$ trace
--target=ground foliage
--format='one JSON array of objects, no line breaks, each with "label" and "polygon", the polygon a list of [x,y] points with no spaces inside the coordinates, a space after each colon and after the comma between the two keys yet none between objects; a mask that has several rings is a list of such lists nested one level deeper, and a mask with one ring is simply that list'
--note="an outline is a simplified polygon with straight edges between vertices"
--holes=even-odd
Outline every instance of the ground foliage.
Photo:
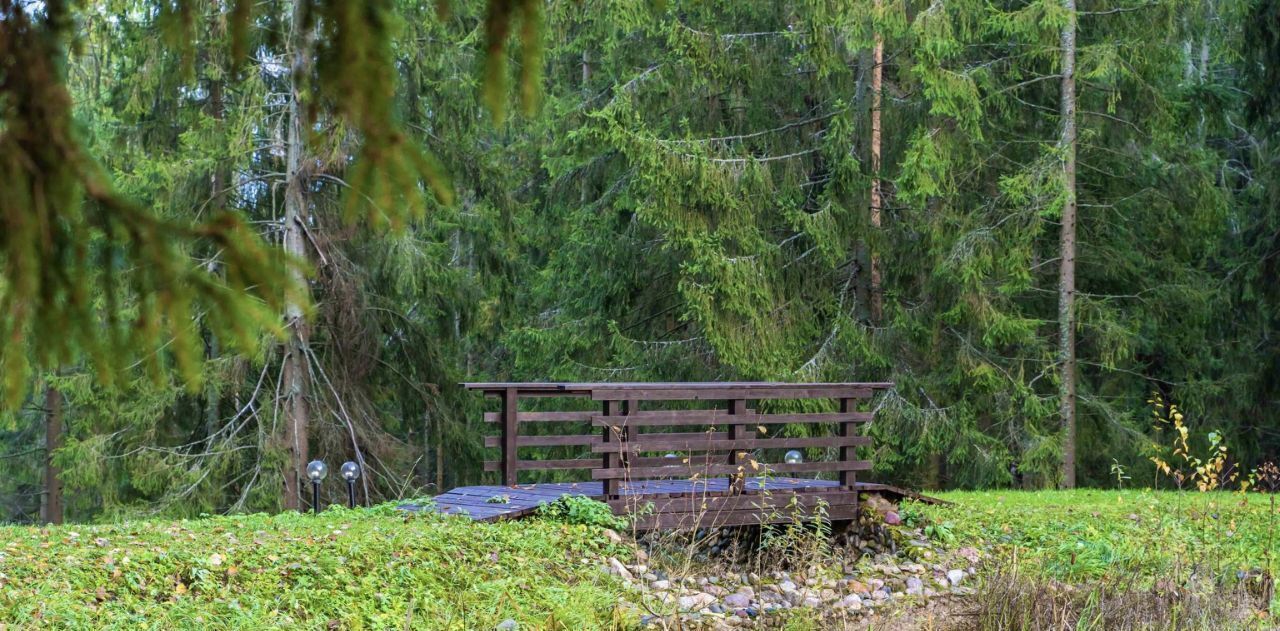
[{"label": "ground foliage", "polygon": [[578,629],[614,627],[618,584],[601,570],[600,554],[611,552],[599,528],[539,520],[480,525],[466,518],[405,514],[389,506],[363,510],[329,509],[319,516],[291,513],[270,516],[259,514],[177,521],[135,521],[106,526],[12,527],[0,528],[0,622],[23,628],[105,629],[374,628],[457,629],[491,628],[506,619],[515,619],[523,628]]},{"label": "ground foliage", "polygon": [[1013,491],[946,492],[938,495],[955,505],[912,505],[904,510],[908,523],[928,524],[924,532],[952,547],[975,546],[991,555],[991,569],[1055,579],[1070,585],[1106,584],[1127,589],[1155,588],[1167,593],[1228,585],[1272,596],[1271,614],[1280,613],[1280,601],[1272,586],[1280,566],[1276,551],[1280,536],[1280,512],[1270,493],[1098,490],[1017,492]]}]

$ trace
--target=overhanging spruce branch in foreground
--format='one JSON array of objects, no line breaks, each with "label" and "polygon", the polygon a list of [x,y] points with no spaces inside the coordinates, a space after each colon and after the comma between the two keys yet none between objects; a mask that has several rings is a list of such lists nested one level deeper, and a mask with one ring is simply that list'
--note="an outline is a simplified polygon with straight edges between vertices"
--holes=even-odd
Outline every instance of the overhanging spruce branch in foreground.
[{"label": "overhanging spruce branch in foreground", "polygon": [[[197,226],[161,217],[121,196],[87,150],[73,119],[73,105],[66,87],[65,50],[76,45],[77,1],[51,0],[40,3],[0,0],[0,182],[5,192],[0,201],[4,232],[0,245],[0,296],[4,408],[13,408],[23,394],[32,365],[48,368],[87,356],[105,383],[134,357],[145,356],[157,377],[169,356],[190,386],[198,386],[200,343],[193,321],[199,313],[214,332],[249,352],[262,331],[281,333],[276,314],[300,297],[298,285],[285,270],[301,263],[276,257],[231,213]],[[366,219],[377,226],[399,226],[425,215],[429,201],[418,185],[423,182],[439,202],[451,203],[453,192],[438,162],[401,129],[392,104],[397,74],[391,49],[394,4],[388,0],[355,3],[335,0],[297,0],[295,7],[320,33],[318,80],[311,97],[333,101],[340,116],[364,138],[350,180],[347,220]],[[486,18],[489,58],[485,93],[493,113],[502,114],[505,68],[501,52],[514,23],[520,25],[527,65],[520,71],[525,103],[532,107],[538,73],[540,7],[536,2],[493,0]],[[207,8],[194,0],[144,3],[135,14],[155,28],[190,64],[198,17]],[[236,66],[247,56],[249,36],[255,20],[270,9],[246,0],[238,0],[213,8],[219,19],[230,23],[230,50]],[[212,248],[221,276],[194,264],[186,253],[194,248]],[[138,305],[128,313],[121,305]]]}]

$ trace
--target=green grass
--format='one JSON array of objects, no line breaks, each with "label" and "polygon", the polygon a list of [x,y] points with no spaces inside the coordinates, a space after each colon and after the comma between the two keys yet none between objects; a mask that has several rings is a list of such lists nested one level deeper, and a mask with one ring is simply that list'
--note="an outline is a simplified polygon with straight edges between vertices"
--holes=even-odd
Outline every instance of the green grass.
[{"label": "green grass", "polygon": [[432,515],[407,515],[384,507],[365,510],[333,509],[317,517],[296,514],[234,516],[170,522],[130,522],[116,525],[0,528],[0,628],[139,629],[485,629],[511,617],[524,628],[590,629],[616,627],[619,585],[602,571],[599,555],[613,553],[597,528],[539,520],[492,524]]},{"label": "green grass", "polygon": [[913,504],[903,510],[907,519],[926,518],[930,535],[958,547],[967,545],[999,551],[1010,557],[1016,553],[1023,567],[1069,582],[1118,577],[1179,580],[1193,570],[1226,579],[1267,569],[1274,575],[1280,550],[1280,514],[1275,513],[1269,496],[1258,494],[1136,491],[1078,490],[1070,491],[1002,491],[941,493],[936,496],[954,503],[954,507]]}]

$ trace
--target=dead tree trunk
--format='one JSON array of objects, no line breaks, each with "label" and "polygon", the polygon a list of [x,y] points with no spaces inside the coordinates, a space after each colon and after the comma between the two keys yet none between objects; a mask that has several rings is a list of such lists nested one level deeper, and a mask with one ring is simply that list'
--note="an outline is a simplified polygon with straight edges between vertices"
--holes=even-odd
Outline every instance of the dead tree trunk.
[{"label": "dead tree trunk", "polygon": [[[307,126],[302,94],[311,69],[311,29],[306,20],[306,3],[297,0],[292,9],[290,47],[291,64],[289,112],[287,135],[283,241],[284,250],[298,262],[306,259],[306,232],[309,219],[308,193],[309,189],[306,149]],[[294,510],[303,508],[301,493],[304,489],[304,471],[308,458],[309,419],[308,398],[308,353],[309,331],[302,305],[291,302],[286,306],[285,317],[289,338],[285,346],[283,374],[284,446],[287,453],[286,469],[284,473],[284,508]],[[294,268],[292,279],[297,289],[304,292],[307,285],[302,270]]]},{"label": "dead tree trunk", "polygon": [[54,464],[53,457],[54,453],[62,444],[63,429],[62,396],[52,385],[47,385],[45,389],[45,427],[46,439],[45,443],[44,492],[44,500],[42,504],[41,522],[48,524],[63,524],[64,515],[60,469]]},{"label": "dead tree trunk", "polygon": [[1076,192],[1076,164],[1077,142],[1075,73],[1077,28],[1075,0],[1063,0],[1063,5],[1069,15],[1068,23],[1061,29],[1062,68],[1061,91],[1061,126],[1060,149],[1062,153],[1062,173],[1065,198],[1061,215],[1059,301],[1058,307],[1060,386],[1060,419],[1063,435],[1062,487],[1074,489],[1076,481],[1076,366],[1074,298],[1076,290],[1075,281],[1077,205]]},{"label": "dead tree trunk", "polygon": [[[871,131],[870,152],[872,177],[870,207],[870,223],[874,232],[878,232],[881,225],[881,215],[883,203],[881,172],[881,120],[884,48],[882,35],[876,30],[874,42],[871,84]],[[880,262],[874,247],[877,240],[873,239],[869,254],[870,278],[870,319],[873,324],[879,323],[882,315],[882,295]],[[877,16],[881,5],[881,0],[876,0],[875,5]]]}]

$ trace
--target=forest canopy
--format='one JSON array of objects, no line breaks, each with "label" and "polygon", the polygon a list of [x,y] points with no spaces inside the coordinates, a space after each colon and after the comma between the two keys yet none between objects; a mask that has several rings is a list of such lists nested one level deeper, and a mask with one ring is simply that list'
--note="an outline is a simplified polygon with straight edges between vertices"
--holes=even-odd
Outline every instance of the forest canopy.
[{"label": "forest canopy", "polygon": [[1219,432],[1241,470],[1278,455],[1280,200],[1275,105],[1280,48],[1277,0],[786,1],[782,2],[247,0],[0,0],[0,355],[6,410],[0,430],[0,503],[8,520],[94,519],[141,511],[187,514],[300,507],[299,468],[312,455],[364,464],[363,495],[394,498],[481,479],[480,403],[455,387],[460,380],[675,380],[894,381],[871,427],[877,478],[933,487],[1104,485],[1118,465],[1142,482],[1154,479],[1152,407],[1175,402],[1197,435]]}]

